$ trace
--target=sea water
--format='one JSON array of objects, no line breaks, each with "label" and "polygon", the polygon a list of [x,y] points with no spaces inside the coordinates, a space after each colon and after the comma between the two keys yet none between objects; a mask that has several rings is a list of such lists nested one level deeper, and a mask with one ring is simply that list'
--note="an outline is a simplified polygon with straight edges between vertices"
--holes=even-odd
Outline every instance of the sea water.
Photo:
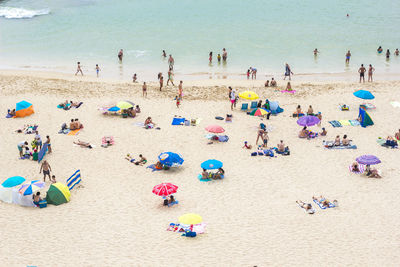
[{"label": "sea water", "polygon": [[[258,0],[246,1],[230,0],[34,0],[0,1],[0,68],[25,68],[74,73],[77,61],[81,62],[85,73],[95,75],[95,64],[99,64],[102,76],[128,79],[136,72],[140,78],[155,80],[158,72],[168,72],[168,61],[162,57],[162,50],[173,55],[175,62],[174,71],[179,74],[200,77],[232,76],[245,73],[249,67],[257,68],[259,77],[268,74],[283,74],[285,62],[290,64],[294,73],[319,73],[356,72],[360,64],[372,64],[379,73],[399,73],[400,59],[394,55],[395,48],[400,48],[400,36],[398,29],[400,22],[400,1],[386,0],[376,1],[338,0],[332,1],[318,0]],[[222,56],[222,48],[226,48],[228,55],[227,64],[218,63],[216,57],[219,52]],[[348,67],[344,63],[346,50],[351,50],[352,56]],[[122,64],[118,61],[117,55],[120,48],[124,49],[124,58]],[[393,53],[388,61],[385,57],[386,48]],[[376,48],[381,45],[385,52],[378,55]],[[210,50],[214,55],[212,65],[208,60]],[[320,52],[316,58],[312,55],[316,47]]]}]

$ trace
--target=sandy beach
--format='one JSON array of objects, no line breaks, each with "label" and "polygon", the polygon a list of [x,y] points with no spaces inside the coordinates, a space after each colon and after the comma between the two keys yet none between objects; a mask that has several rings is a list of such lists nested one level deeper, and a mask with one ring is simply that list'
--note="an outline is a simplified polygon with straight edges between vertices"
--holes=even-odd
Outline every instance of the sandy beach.
[{"label": "sandy beach", "polygon": [[[400,81],[379,79],[373,83],[358,84],[356,75],[343,81],[306,77],[291,82],[296,94],[285,94],[265,86],[263,77],[257,81],[218,79],[184,82],[184,94],[181,108],[177,108],[173,99],[178,94],[177,86],[164,88],[160,93],[157,83],[149,83],[147,99],[142,97],[141,84],[61,74],[17,71],[0,71],[0,111],[4,112],[0,120],[0,159],[1,181],[18,174],[28,180],[43,179],[38,162],[18,159],[17,145],[21,140],[32,141],[33,136],[14,132],[25,124],[38,124],[41,137],[51,136],[53,153],[45,157],[58,181],[63,183],[77,169],[81,170],[83,187],[71,190],[71,202],[58,206],[50,205],[45,209],[23,207],[0,202],[1,266],[296,266],[399,266],[400,262],[400,217],[398,207],[400,183],[399,149],[388,149],[377,144],[377,138],[392,135],[400,128],[400,109],[392,106],[390,101],[400,101]],[[241,103],[250,102],[240,100],[235,110],[231,112],[227,86],[231,86],[238,92],[253,90],[264,100],[278,101],[284,112],[267,120],[247,115],[240,110]],[[323,115],[322,124],[328,131],[328,136],[307,140],[297,138],[300,127],[291,115],[300,104],[305,112],[310,104]],[[334,129],[327,121],[358,118],[358,105],[364,101],[353,96],[353,92],[360,89],[368,90],[374,93],[376,110],[368,111],[375,125],[366,128],[349,126]],[[244,141],[254,146],[261,121],[269,126],[269,146],[275,146],[282,139],[291,150],[290,156],[264,157],[250,157],[250,151],[242,148]],[[191,212],[200,214],[207,225],[206,232],[193,239],[165,230],[182,215]],[[348,167],[359,155],[374,154],[383,162],[376,167],[382,172],[383,179],[368,178],[349,172]],[[104,116],[98,108],[122,100],[129,100],[140,106],[142,112],[135,118]],[[197,178],[201,162],[214,158],[223,162],[226,173],[222,181],[200,182]],[[153,172],[145,167],[156,162],[159,154],[166,151],[179,152],[185,160],[182,166],[167,171]],[[162,199],[152,193],[153,186],[162,182],[170,182],[180,187],[175,195],[180,204],[169,207],[162,207]],[[324,210],[316,208],[316,214],[308,215],[295,203],[296,199],[312,204],[312,195],[338,200],[340,207]],[[35,113],[29,117],[5,119],[6,112],[22,99],[34,104]],[[322,142],[346,134],[357,146],[356,150],[328,150],[323,147]],[[205,127],[211,124],[221,125],[230,139],[227,143],[207,144]],[[58,134],[61,124],[77,117],[85,127],[76,137]],[[202,119],[199,125],[187,127],[170,125],[174,115]],[[142,153],[149,161],[145,166],[137,166],[124,159],[127,153],[137,156]],[[62,110],[55,106],[66,100],[83,101],[80,109]],[[146,130],[134,124],[144,122],[149,115],[161,130]],[[115,146],[101,148],[101,138],[107,135],[114,136]],[[72,145],[79,139],[95,145],[92,150]],[[234,122],[228,123],[214,119],[232,113]],[[339,103],[349,104],[350,111],[340,111]],[[278,85],[281,90],[287,83],[278,78]],[[312,130],[321,131],[321,127],[313,126]]]}]

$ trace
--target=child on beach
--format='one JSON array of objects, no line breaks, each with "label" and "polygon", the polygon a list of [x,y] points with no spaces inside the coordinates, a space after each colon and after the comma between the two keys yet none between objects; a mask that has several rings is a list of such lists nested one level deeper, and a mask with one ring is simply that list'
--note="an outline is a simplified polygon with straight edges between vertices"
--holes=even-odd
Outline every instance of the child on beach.
[{"label": "child on beach", "polygon": [[219,53],[217,56],[218,63],[222,62],[221,61],[221,55]]},{"label": "child on beach", "polygon": [[160,92],[162,90],[163,84],[163,78],[162,73],[159,78],[160,88]]},{"label": "child on beach", "polygon": [[290,82],[288,82],[286,87],[286,91],[292,91],[292,88]]},{"label": "child on beach", "polygon": [[133,83],[136,83],[137,81],[137,75],[135,72],[132,78],[133,79]]},{"label": "child on beach", "polygon": [[248,81],[250,77],[250,69],[248,69],[246,74],[247,76]]},{"label": "child on beach", "polygon": [[326,136],[327,134],[327,130],[326,132],[325,128],[322,128],[322,132],[319,134],[322,136]]},{"label": "child on beach", "polygon": [[98,78],[99,77],[99,73],[100,69],[97,63],[95,68],[96,72]]},{"label": "child on beach", "polygon": [[174,100],[176,100],[176,104],[177,108],[179,108],[180,102],[180,97],[178,96],[176,96]]},{"label": "child on beach", "polygon": [[249,146],[247,141],[245,141],[244,144],[245,145],[241,148],[251,149],[252,147],[250,144]]},{"label": "child on beach", "polygon": [[276,87],[277,85],[276,80],[275,82],[274,78],[271,78],[270,86],[272,87]]}]

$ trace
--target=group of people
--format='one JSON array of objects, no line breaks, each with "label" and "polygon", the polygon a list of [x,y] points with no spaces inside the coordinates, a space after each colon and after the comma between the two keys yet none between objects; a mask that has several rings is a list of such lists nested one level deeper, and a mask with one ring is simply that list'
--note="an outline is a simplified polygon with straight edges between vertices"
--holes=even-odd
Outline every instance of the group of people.
[{"label": "group of people", "polygon": [[[29,148],[29,145],[27,141],[23,141],[19,142],[17,146],[19,151],[19,157],[22,159],[31,159],[35,161],[39,160],[38,159],[38,153],[42,148],[43,144],[42,139],[38,131],[36,129],[34,138],[31,143],[32,152]],[[51,144],[50,143],[50,138],[47,134],[45,143],[47,144],[48,153],[52,152]]]},{"label": "group of people", "polygon": [[[365,82],[365,72],[367,71],[363,64],[362,63],[358,71],[358,72],[360,76],[359,82],[361,83],[362,82],[360,81]],[[375,68],[373,68],[371,64],[369,64],[368,73],[368,82],[373,82],[373,74],[375,70]]]},{"label": "group of people", "polygon": [[69,126],[69,128],[71,131],[74,130],[82,129],[83,127],[83,123],[82,125],[76,117],[75,119],[71,119]]},{"label": "group of people", "polygon": [[[225,64],[226,63],[228,54],[227,53],[226,49],[224,48],[223,47],[222,54],[222,60]],[[211,66],[213,58],[213,53],[212,50],[209,54],[209,63]],[[217,57],[218,64],[219,63],[221,62],[221,54],[218,54]]]},{"label": "group of people", "polygon": [[[374,178],[383,178],[380,175],[378,170],[374,168],[373,169],[369,166],[371,165],[366,165],[366,167],[364,173],[367,177]],[[351,167],[352,172],[360,173],[361,172],[359,163],[358,162],[354,162]]]},{"label": "group of people", "polygon": [[272,76],[271,81],[267,80],[264,85],[266,86],[264,87],[275,87],[277,86],[277,82],[276,81]]},{"label": "group of people", "polygon": [[81,102],[75,102],[71,100],[72,101],[64,100],[66,101],[61,103],[60,102],[59,107],[65,110],[68,110],[72,108],[73,107],[78,108],[83,103]]},{"label": "group of people", "polygon": [[139,160],[136,161],[130,154],[126,154],[128,155],[124,158],[130,162],[135,164],[136,165],[142,166],[146,164],[147,163],[147,159],[141,154],[139,156]]},{"label": "group of people", "polygon": [[202,175],[202,179],[215,179],[213,180],[221,179],[223,178],[225,171],[224,172],[223,168],[219,168],[216,173],[210,172],[209,172],[205,169],[203,169]]},{"label": "group of people", "polygon": [[[390,54],[391,54],[389,49],[387,49],[386,52],[386,59],[389,59],[390,58]],[[397,47],[394,53],[395,56],[399,56],[400,53],[398,48]],[[379,54],[383,52],[383,50],[381,46],[379,46],[377,50],[377,51]]]},{"label": "group of people", "polygon": [[252,67],[250,67],[247,71],[246,75],[248,80],[250,79],[250,74],[251,76],[252,81],[254,79],[256,79],[257,75],[257,69]]}]

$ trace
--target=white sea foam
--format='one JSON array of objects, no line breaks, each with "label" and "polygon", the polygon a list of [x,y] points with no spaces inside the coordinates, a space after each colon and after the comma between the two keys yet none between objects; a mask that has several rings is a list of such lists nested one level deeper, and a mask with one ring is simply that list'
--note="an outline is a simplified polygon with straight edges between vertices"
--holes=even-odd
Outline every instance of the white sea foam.
[{"label": "white sea foam", "polygon": [[144,56],[149,53],[149,51],[143,50],[129,50],[125,52],[128,55],[132,55],[136,57],[137,58]]},{"label": "white sea foam", "polygon": [[50,13],[50,10],[48,9],[34,10],[30,10],[21,8],[9,7],[0,7],[0,17],[4,17],[8,19],[13,19],[32,18],[41,15],[46,15]]}]

